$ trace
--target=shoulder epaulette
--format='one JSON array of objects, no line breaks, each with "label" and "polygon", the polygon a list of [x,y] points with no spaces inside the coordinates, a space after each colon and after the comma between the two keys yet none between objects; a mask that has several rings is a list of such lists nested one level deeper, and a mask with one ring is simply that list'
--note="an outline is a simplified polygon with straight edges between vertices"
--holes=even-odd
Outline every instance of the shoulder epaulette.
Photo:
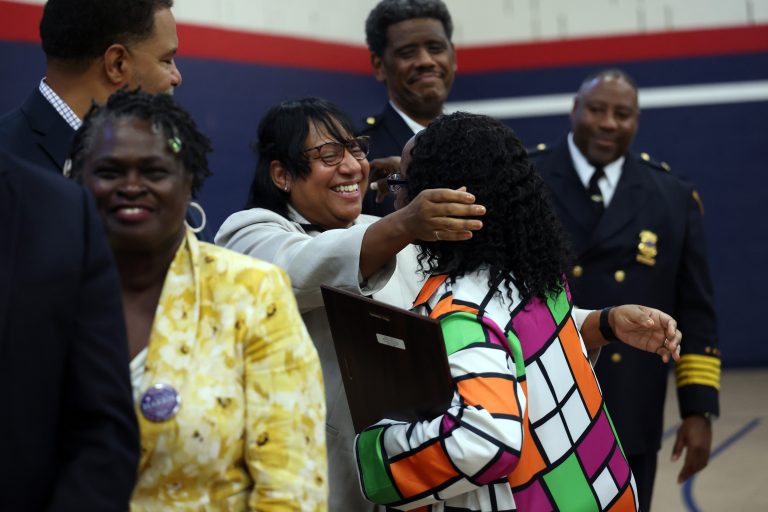
[{"label": "shoulder epaulette", "polygon": [[660,162],[653,160],[647,152],[643,152],[636,156],[637,160],[655,169],[667,172],[671,172],[671,167],[665,162]]},{"label": "shoulder epaulette", "polygon": [[361,126],[359,131],[363,132],[376,126],[381,122],[381,115],[377,116],[368,116],[364,118]]},{"label": "shoulder epaulette", "polygon": [[530,157],[542,155],[549,153],[551,149],[546,143],[540,143],[535,146],[530,148],[527,148],[527,152]]},{"label": "shoulder epaulette", "polygon": [[691,194],[693,199],[697,204],[701,215],[704,215],[704,206],[700,196],[697,190],[693,189]]}]

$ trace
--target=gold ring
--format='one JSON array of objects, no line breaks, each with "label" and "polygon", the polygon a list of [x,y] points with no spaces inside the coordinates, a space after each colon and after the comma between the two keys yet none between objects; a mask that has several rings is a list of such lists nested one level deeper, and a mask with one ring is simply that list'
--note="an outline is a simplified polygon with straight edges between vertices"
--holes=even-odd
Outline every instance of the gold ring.
[{"label": "gold ring", "polygon": [[437,230],[433,231],[433,233],[436,239],[436,241],[439,241],[440,239],[437,231],[435,231]]}]

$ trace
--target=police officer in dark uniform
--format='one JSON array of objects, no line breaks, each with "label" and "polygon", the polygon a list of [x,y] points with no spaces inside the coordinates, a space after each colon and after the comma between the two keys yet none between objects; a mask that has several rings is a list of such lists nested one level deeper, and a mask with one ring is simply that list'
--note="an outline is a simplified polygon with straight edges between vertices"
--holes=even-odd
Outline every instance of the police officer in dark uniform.
[{"label": "police officer in dark uniform", "polygon": [[[395,168],[405,143],[417,132],[442,113],[444,104],[452,86],[456,69],[455,50],[451,39],[453,27],[449,12],[441,0],[381,0],[370,13],[366,21],[366,38],[376,79],[386,84],[389,100],[380,115],[367,118],[359,134],[371,136],[369,157],[374,167]],[[367,194],[363,204],[363,213],[382,216],[394,211],[393,195],[387,195],[381,203],[375,202],[376,192],[372,191]],[[376,162],[376,158],[397,157],[387,162]]]},{"label": "police officer in dark uniform", "polygon": [[[711,418],[719,413],[718,395],[720,367],[712,289],[706,257],[701,203],[695,189],[670,173],[667,165],[653,162],[647,154],[636,155],[627,151],[637,131],[639,112],[636,84],[621,70],[611,69],[589,76],[581,85],[571,113],[572,131],[564,141],[551,148],[541,145],[531,152],[532,160],[550,188],[554,205],[570,239],[575,262],[569,279],[574,301],[580,308],[598,308],[608,304],[638,303],[657,308],[674,315],[683,334],[682,355],[675,368],[680,414],[683,419],[673,449],[673,460],[684,453],[684,462],[677,481],[682,482],[707,465],[711,444]],[[616,343],[604,347],[595,369],[618,434],[637,482],[641,510],[649,511],[663,426],[663,407],[669,368],[657,357]]]}]

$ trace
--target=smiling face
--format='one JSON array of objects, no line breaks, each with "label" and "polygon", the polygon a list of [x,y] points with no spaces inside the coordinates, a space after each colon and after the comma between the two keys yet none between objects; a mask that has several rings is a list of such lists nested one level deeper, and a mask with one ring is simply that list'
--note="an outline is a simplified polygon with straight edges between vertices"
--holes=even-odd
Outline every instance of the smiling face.
[{"label": "smiling face", "polygon": [[153,94],[162,92],[172,94],[175,87],[181,84],[182,78],[174,60],[178,45],[175,19],[169,9],[160,9],[155,12],[153,30],[150,36],[127,46],[131,58],[130,61],[132,74],[129,80],[129,86],[132,89],[140,86],[143,91]]},{"label": "smiling face", "polygon": [[592,165],[605,166],[622,156],[628,149],[637,131],[639,114],[637,91],[624,79],[606,75],[584,84],[576,97],[571,115],[572,130],[575,144]]},{"label": "smiling face", "polygon": [[181,159],[172,153],[167,142],[168,137],[147,120],[128,117],[115,120],[108,120],[99,132],[95,134],[90,158],[85,161],[82,171],[82,184],[92,192],[114,251],[140,251],[175,250],[185,231],[184,219],[191,196],[191,175],[185,171]]},{"label": "smiling face", "polygon": [[417,121],[426,124],[442,112],[443,106],[452,86],[456,69],[455,50],[440,21],[432,18],[415,18],[390,25],[387,30],[387,45],[381,57],[372,54],[372,62],[377,80],[386,82],[390,99],[403,111]]},{"label": "smiling face", "polygon": [[[335,165],[327,165],[319,158],[318,151],[314,150],[308,152],[310,172],[306,177],[291,181],[289,186],[290,204],[304,217],[312,223],[327,229],[344,228],[349,227],[360,214],[362,210],[362,200],[367,187],[370,167],[367,159],[357,160],[345,148],[343,160]],[[328,142],[338,142],[317,125],[310,122],[308,135],[304,145],[305,149],[314,148]],[[346,134],[351,139],[353,134]]]}]

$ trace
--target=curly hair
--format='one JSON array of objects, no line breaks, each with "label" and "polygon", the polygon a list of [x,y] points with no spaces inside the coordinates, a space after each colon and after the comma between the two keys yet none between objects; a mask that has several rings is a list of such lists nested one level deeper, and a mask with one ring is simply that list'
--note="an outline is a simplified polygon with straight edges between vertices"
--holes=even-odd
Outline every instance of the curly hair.
[{"label": "curly hair", "polygon": [[[519,290],[522,300],[526,302],[535,296],[544,300],[549,293],[556,293],[562,288],[568,257],[563,231],[550,202],[543,180],[531,166],[525,148],[511,129],[499,121],[486,116],[458,112],[453,114],[440,116],[418,135],[411,153],[412,160],[407,169],[407,198],[413,198],[424,189],[466,187],[487,210],[482,219],[484,227],[464,242],[420,241],[419,265],[434,273],[448,274],[451,280],[479,269],[489,269],[489,287],[501,278],[509,288],[510,282]],[[508,287],[509,300],[513,298]]]},{"label": "curly hair", "polygon": [[93,59],[103,54],[110,45],[117,43],[124,44],[150,36],[154,28],[154,15],[157,10],[173,7],[173,0],[48,0],[45,5],[39,28],[42,46],[47,58],[70,61],[80,61]]},{"label": "curly hair", "polygon": [[446,35],[450,42],[453,31],[453,23],[448,9],[441,0],[381,0],[370,12],[365,22],[366,39],[369,50],[381,58],[387,46],[387,30],[390,25],[416,18],[431,18],[439,20],[442,24]]},{"label": "curly hair", "polygon": [[322,98],[308,97],[295,100],[284,101],[271,108],[259,123],[257,140],[254,146],[257,162],[246,208],[265,208],[288,218],[288,193],[278,188],[272,181],[270,173],[270,163],[275,160],[281,162],[292,180],[304,179],[310,172],[310,162],[304,150],[307,138],[310,132],[310,125],[314,125],[336,141],[348,140],[355,132],[354,125],[348,116],[336,105]]},{"label": "curly hair", "polygon": [[80,128],[75,134],[71,156],[72,166],[71,178],[80,181],[83,167],[93,150],[95,135],[101,132],[106,124],[122,118],[135,118],[149,121],[160,130],[169,140],[178,139],[180,146],[178,154],[182,161],[185,171],[192,176],[192,196],[196,196],[206,178],[211,175],[207,156],[212,150],[211,141],[197,129],[197,125],[188,113],[174,101],[170,95],[161,93],[153,95],[139,90],[130,91],[122,89],[111,95],[104,106],[94,104],[86,115]]}]

